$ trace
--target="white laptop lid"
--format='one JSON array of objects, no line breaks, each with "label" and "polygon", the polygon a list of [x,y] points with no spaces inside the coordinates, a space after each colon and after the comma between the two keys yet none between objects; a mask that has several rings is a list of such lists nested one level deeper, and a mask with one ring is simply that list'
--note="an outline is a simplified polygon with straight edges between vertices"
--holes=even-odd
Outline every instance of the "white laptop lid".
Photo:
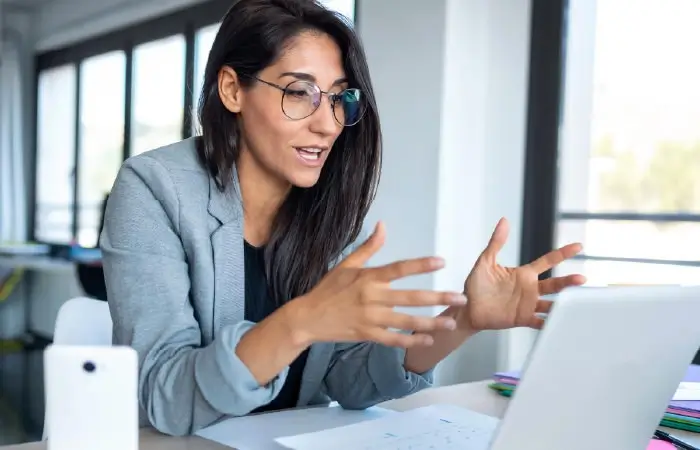
[{"label": "white laptop lid", "polygon": [[545,327],[540,334],[517,389],[492,443],[492,450],[509,450],[520,448],[583,450],[598,449],[645,449],[677,387],[700,344],[700,287],[667,287],[626,287],[570,289],[558,297]]}]

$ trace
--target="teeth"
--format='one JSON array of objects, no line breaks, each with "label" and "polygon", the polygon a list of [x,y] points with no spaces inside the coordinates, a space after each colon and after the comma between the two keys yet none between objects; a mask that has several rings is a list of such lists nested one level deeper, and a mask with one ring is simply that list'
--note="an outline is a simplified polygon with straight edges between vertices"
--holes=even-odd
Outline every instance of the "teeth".
[{"label": "teeth", "polygon": [[298,151],[299,155],[303,158],[307,160],[316,160],[320,159],[321,151],[320,149],[314,148],[299,148]]},{"label": "teeth", "polygon": [[311,153],[301,152],[299,153],[302,158],[308,160],[318,160],[320,157],[320,153],[313,154]]}]

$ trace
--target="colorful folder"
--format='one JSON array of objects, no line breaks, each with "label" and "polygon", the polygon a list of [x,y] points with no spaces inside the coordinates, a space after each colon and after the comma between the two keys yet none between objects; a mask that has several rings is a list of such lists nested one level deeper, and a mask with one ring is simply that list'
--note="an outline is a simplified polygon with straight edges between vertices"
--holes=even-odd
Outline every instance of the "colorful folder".
[{"label": "colorful folder", "polygon": [[[669,404],[660,425],[671,428],[680,429],[692,432],[700,433],[700,401],[671,401]],[[493,381],[489,386],[503,396],[511,397],[520,379],[521,375],[520,371],[513,371],[509,372],[499,372],[494,374]],[[690,382],[700,382],[700,365],[691,365],[689,368],[683,381]]]}]

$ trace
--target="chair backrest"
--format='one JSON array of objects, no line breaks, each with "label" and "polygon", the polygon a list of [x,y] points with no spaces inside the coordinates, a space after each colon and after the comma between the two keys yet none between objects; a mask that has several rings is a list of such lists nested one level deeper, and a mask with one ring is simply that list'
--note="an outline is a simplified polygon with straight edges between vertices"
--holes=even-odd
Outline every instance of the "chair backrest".
[{"label": "chair backrest", "polygon": [[69,300],[63,304],[59,310],[55,325],[53,343],[61,345],[84,345],[89,346],[112,345],[112,322],[107,302],[84,297],[77,297]]},{"label": "chair backrest", "polygon": [[[107,302],[84,297],[79,297],[68,300],[60,307],[54,329],[53,343],[61,345],[108,346],[112,345],[112,321]],[[45,413],[43,432],[43,440],[47,439],[46,417]]]}]

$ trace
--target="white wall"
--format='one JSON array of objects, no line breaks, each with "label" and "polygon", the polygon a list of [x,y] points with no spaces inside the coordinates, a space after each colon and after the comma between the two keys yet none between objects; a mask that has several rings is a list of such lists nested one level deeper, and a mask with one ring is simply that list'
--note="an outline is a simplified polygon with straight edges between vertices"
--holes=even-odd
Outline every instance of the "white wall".
[{"label": "white wall", "polygon": [[[500,216],[506,216],[511,222],[511,237],[500,258],[503,264],[517,264],[520,234],[525,137],[527,80],[529,45],[530,0],[359,0],[357,27],[366,47],[384,128],[385,146],[384,173],[378,197],[368,221],[382,220],[387,224],[388,242],[375,263],[436,253],[447,259],[447,268],[434,276],[424,276],[398,283],[402,286],[458,290]],[[170,11],[201,0],[56,0],[40,11],[35,19],[36,47],[40,50],[58,47]],[[532,334],[519,330],[507,333],[485,333],[472,339],[440,368],[439,381],[445,383],[485,378],[498,368],[519,367],[532,343]]]},{"label": "white wall", "polygon": [[[28,190],[32,181],[32,156],[31,137],[33,133],[33,112],[31,106],[34,101],[33,75],[24,77],[24,74],[34,74],[34,67],[32,17],[29,12],[20,8],[6,8],[6,12],[0,19],[0,54],[5,63],[0,69],[1,84],[0,95],[4,90],[7,97],[2,99],[3,102],[0,123],[1,144],[4,148],[18,146],[24,148],[24,154],[20,157],[2,158],[3,162],[12,164],[14,169],[25,169],[21,175],[14,174],[10,183],[22,183]],[[15,218],[10,219],[13,230],[8,237],[17,240],[24,239],[26,225],[25,218]],[[14,93],[17,88],[16,80],[19,84],[22,107],[17,107],[7,94]],[[29,207],[23,199],[13,199],[13,205],[20,210],[27,210]],[[20,72],[14,72],[18,68]]]},{"label": "white wall", "polygon": [[[28,106],[32,104],[34,88],[32,81],[33,77],[21,77],[26,73],[33,74],[33,40],[31,32],[31,17],[28,12],[18,8],[7,9],[1,19],[0,26],[0,84],[0,142],[0,215],[2,219],[0,240],[25,240],[26,222],[29,207],[26,203],[23,188],[28,190],[32,179],[31,141],[25,139],[33,133],[33,113]],[[15,338],[21,330],[24,323],[22,300],[26,291],[21,285],[11,297],[0,305],[0,338]],[[20,83],[20,96],[19,103],[23,103],[24,108],[14,103],[18,79]]]},{"label": "white wall", "polygon": [[[0,22],[0,33],[2,40],[0,47],[2,62],[0,69],[0,133],[0,154],[9,147],[14,151],[11,158],[0,158],[0,165],[6,169],[5,164],[12,164],[14,173],[12,177],[0,175],[5,187],[10,187],[14,198],[9,202],[6,197],[0,198],[0,215],[12,214],[4,225],[12,228],[8,234],[6,229],[0,238],[24,239],[25,223],[29,211],[21,212],[31,206],[23,204],[26,197],[22,192],[22,183],[28,190],[33,179],[31,137],[33,133],[33,114],[31,106],[34,101],[34,65],[34,44],[32,30],[32,17],[25,8],[7,8]],[[30,378],[31,371],[36,366],[37,358],[5,352],[0,355],[0,383],[7,402],[30,417],[37,419],[43,414],[43,391],[40,383],[41,377]],[[0,304],[0,339],[14,339],[22,333],[25,322],[24,299],[29,296],[30,284],[26,282],[20,284],[10,297]],[[16,94],[16,75],[20,75],[22,103],[24,108],[14,105],[9,97]],[[3,428],[2,432],[9,434],[0,437],[0,441],[4,439],[13,440],[12,429]],[[16,148],[25,149],[22,154],[17,155]],[[25,171],[21,175],[23,164]]]},{"label": "white wall", "polygon": [[[511,237],[501,256],[501,263],[510,265],[518,263],[522,207],[529,44],[530,0],[394,0],[364,1],[360,4],[357,25],[365,45],[377,94],[385,138],[383,179],[377,200],[370,214],[370,221],[383,220],[387,227],[387,245],[373,262],[382,263],[405,258],[435,254],[446,257],[447,268],[434,276],[422,276],[396,284],[401,287],[461,290],[465,278],[499,218],[505,215],[511,222]],[[474,338],[439,367],[438,381],[444,384],[488,378],[495,369],[519,367],[532,344],[532,332],[517,330],[507,333],[484,333]]]}]

